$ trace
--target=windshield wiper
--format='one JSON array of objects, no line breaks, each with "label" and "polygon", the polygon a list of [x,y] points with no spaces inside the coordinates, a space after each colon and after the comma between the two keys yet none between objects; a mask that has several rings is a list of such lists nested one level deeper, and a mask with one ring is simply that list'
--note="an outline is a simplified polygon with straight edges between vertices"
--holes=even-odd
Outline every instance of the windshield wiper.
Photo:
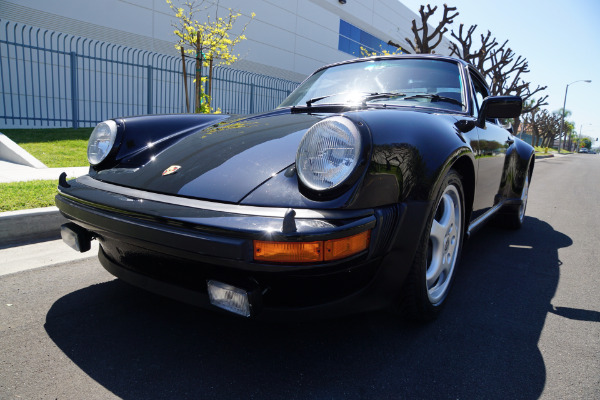
[{"label": "windshield wiper", "polygon": [[310,99],[306,101],[306,107],[311,107],[312,104],[319,101],[324,99],[330,97],[334,96],[336,94],[330,94],[332,95],[328,95],[316,97]]},{"label": "windshield wiper", "polygon": [[[402,98],[403,100],[407,100],[420,98],[429,99],[433,102],[438,102],[438,101],[450,103],[464,107],[464,104],[460,101],[454,98],[445,96],[441,96],[437,94],[416,94],[410,95],[400,92],[377,92],[373,93],[366,93],[360,100],[360,104],[363,106],[367,106],[367,102],[379,99],[396,98]],[[306,101],[306,107],[310,108],[312,104],[327,98],[340,95],[345,93],[337,93],[333,94],[327,95],[312,98]]]},{"label": "windshield wiper", "polygon": [[[363,97],[360,97],[360,101],[361,105],[366,106],[368,101],[383,98],[405,97],[406,94],[398,92],[377,92],[373,93],[363,92],[365,93]],[[346,92],[338,93],[322,96],[312,98],[306,101],[306,106],[311,108],[312,104],[324,99],[335,96],[338,96],[342,94],[346,94]],[[348,94],[352,94],[349,91]]]},{"label": "windshield wiper", "polygon": [[431,99],[432,102],[441,101],[446,102],[464,107],[464,104],[460,101],[450,97],[442,96],[441,96],[437,94],[416,94],[410,96],[404,97],[404,100],[408,100],[418,98],[422,98]]},{"label": "windshield wiper", "polygon": [[361,99],[363,107],[364,106],[366,106],[368,101],[370,101],[383,98],[392,98],[401,97],[403,98],[407,96],[405,93],[397,92],[382,92],[380,93],[371,93],[367,95],[366,95]]}]

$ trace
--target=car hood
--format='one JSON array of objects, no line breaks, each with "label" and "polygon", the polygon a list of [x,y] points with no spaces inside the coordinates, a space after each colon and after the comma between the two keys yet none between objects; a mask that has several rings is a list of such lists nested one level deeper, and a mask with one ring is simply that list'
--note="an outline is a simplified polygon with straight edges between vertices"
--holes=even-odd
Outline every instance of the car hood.
[{"label": "car hood", "polygon": [[[202,129],[183,138],[160,153],[148,157],[151,161],[137,167],[120,168],[119,166],[96,173],[93,178],[103,181],[144,190],[193,198],[237,203],[261,184],[294,163],[298,146],[307,129],[322,118],[321,116],[302,114],[291,114],[287,111],[238,119],[232,118],[218,124]],[[175,173],[164,174],[172,166],[180,167]]]}]

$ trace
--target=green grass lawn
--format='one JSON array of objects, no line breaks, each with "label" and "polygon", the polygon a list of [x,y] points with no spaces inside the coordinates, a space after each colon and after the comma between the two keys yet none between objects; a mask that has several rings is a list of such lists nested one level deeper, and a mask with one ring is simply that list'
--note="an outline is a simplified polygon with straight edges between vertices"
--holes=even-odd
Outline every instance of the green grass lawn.
[{"label": "green grass lawn", "polygon": [[87,156],[87,146],[88,140],[93,128],[83,128],[75,129],[69,128],[43,129],[18,129],[2,130],[1,132],[19,145],[47,166],[52,168],[59,167],[79,167],[88,165]]},{"label": "green grass lawn", "polygon": [[11,211],[43,207],[54,206],[54,197],[57,193],[57,180],[35,180],[35,181],[0,183],[0,212]]},{"label": "green grass lawn", "polygon": [[[535,146],[535,150],[538,155],[542,155],[555,154],[558,152],[557,148],[544,148],[539,146]],[[571,154],[574,152],[568,151],[563,148],[562,150],[561,148],[561,154],[567,154],[567,153]]]},{"label": "green grass lawn", "polygon": [[[75,129],[69,128],[41,129],[13,129],[0,131],[50,168],[67,167],[79,167],[89,165],[87,159],[87,143],[93,128],[83,128]],[[36,181],[0,183],[0,212],[51,206],[54,206],[54,197],[57,192],[57,180],[36,180]]]}]

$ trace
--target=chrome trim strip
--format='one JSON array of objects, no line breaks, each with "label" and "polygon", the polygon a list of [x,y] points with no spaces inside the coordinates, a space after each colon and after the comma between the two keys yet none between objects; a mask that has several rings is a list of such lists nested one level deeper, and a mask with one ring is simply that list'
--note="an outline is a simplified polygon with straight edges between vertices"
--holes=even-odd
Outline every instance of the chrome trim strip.
[{"label": "chrome trim strip", "polygon": [[[83,185],[100,190],[125,196],[139,199],[177,205],[187,207],[235,214],[283,218],[289,208],[249,206],[242,205],[221,203],[209,201],[186,198],[156,193],[130,188],[119,186],[94,179],[88,175],[77,178],[77,182]],[[373,209],[349,210],[326,210],[298,209],[294,208],[297,219],[334,219],[357,218],[374,215]],[[59,186],[59,191],[61,195],[66,195],[62,191]]]},{"label": "chrome trim strip", "polygon": [[479,217],[471,222],[469,226],[467,231],[467,235],[471,235],[474,231],[480,228],[483,223],[500,209],[505,203],[504,201],[495,205]]}]

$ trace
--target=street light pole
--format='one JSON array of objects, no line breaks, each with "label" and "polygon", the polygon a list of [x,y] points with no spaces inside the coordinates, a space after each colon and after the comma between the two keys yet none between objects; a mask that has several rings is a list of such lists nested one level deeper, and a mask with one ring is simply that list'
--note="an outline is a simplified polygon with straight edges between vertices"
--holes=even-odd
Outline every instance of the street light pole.
[{"label": "street light pole", "polygon": [[[566,87],[563,106],[561,120],[561,127],[559,136],[559,140],[558,153],[560,153],[561,149],[562,135],[563,137],[564,129],[564,118],[566,107],[566,102],[568,90],[568,87],[573,84],[579,82],[583,82],[590,83],[593,81],[589,80],[577,80],[566,85]],[[565,135],[565,144],[566,142],[566,133]]]}]

